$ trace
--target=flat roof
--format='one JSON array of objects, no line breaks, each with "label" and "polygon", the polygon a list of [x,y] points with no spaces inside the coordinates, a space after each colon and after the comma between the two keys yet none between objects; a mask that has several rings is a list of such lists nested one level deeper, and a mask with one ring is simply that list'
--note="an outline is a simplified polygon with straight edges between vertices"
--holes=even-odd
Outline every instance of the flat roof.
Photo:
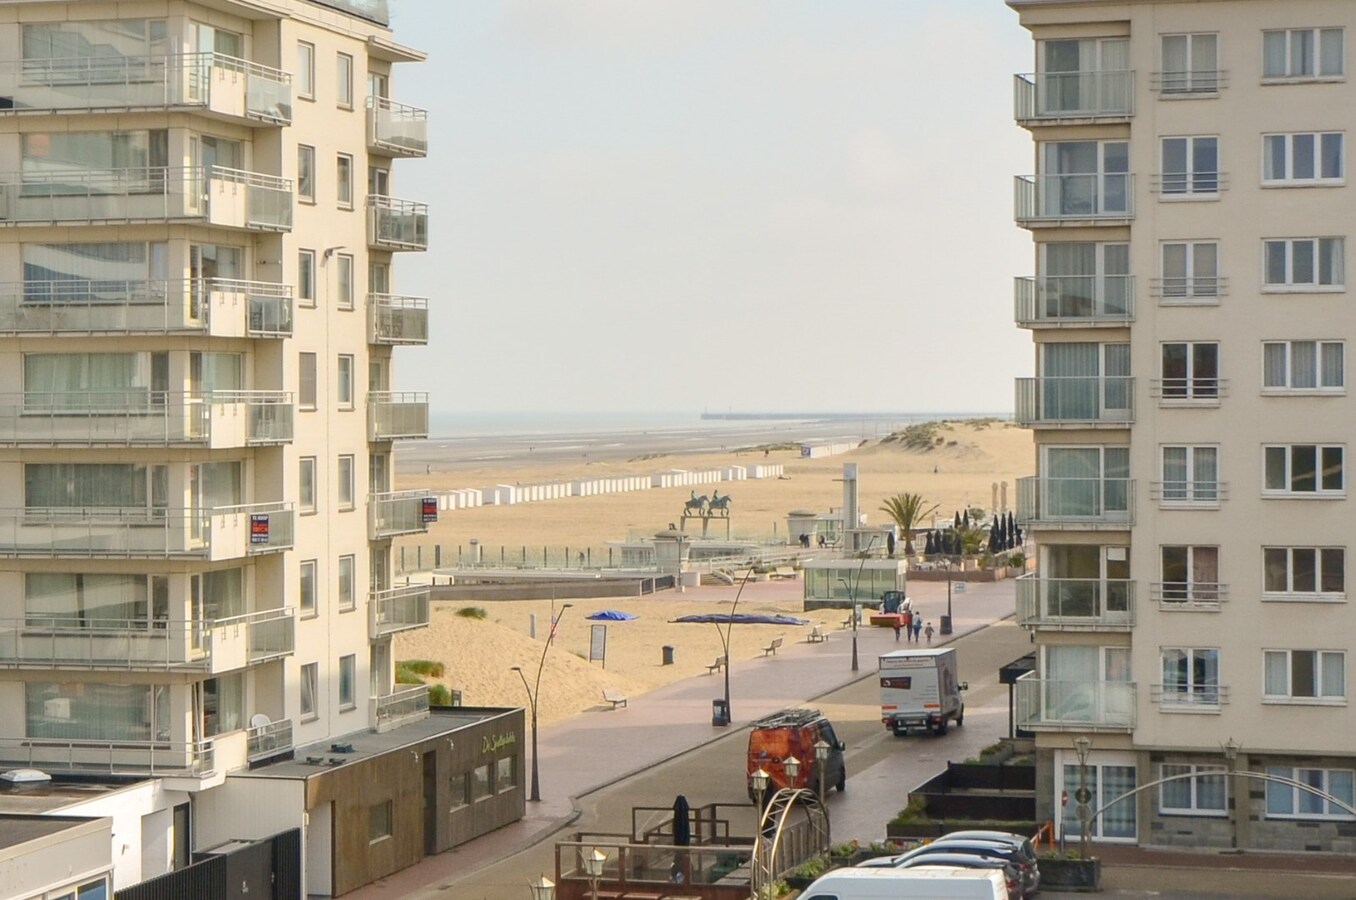
[{"label": "flat roof", "polygon": [[108,794],[152,779],[140,778],[130,783],[111,783],[103,781],[72,780],[63,775],[57,775],[48,783],[0,789],[0,815],[41,815]]},{"label": "flat roof", "polygon": [[0,815],[0,849],[7,849],[74,829],[88,827],[90,822],[99,821],[98,817],[64,817],[45,815],[7,815]]}]

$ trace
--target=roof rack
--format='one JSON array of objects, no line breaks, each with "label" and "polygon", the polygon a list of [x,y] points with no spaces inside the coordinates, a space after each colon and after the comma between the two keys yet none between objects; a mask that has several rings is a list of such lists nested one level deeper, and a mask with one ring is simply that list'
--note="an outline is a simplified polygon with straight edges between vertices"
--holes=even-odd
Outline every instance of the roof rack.
[{"label": "roof rack", "polygon": [[766,728],[790,726],[803,726],[823,718],[821,712],[817,709],[796,708],[783,710],[764,717],[751,723],[752,728]]}]

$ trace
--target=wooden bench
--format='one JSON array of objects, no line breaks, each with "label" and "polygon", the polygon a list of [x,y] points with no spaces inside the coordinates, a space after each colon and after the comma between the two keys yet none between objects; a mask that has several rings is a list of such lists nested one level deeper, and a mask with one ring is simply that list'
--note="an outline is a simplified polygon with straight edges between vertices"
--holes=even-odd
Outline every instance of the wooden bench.
[{"label": "wooden bench", "polygon": [[814,643],[827,641],[829,636],[826,632],[822,631],[818,625],[815,625],[807,637],[807,642]]},{"label": "wooden bench", "polygon": [[783,645],[783,638],[779,636],[771,641],[769,645],[763,648],[763,652],[765,657],[769,655],[775,655],[777,650]]},{"label": "wooden bench", "polygon": [[790,566],[781,566],[774,569],[772,576],[777,579],[797,579],[799,574],[795,568]]},{"label": "wooden bench", "polygon": [[619,707],[626,707],[628,702],[628,698],[620,692],[614,689],[603,689],[602,694],[605,701],[610,703],[614,710]]},{"label": "wooden bench", "polygon": [[714,662],[707,666],[708,674],[713,674],[727,665],[727,657],[721,656],[716,658]]}]

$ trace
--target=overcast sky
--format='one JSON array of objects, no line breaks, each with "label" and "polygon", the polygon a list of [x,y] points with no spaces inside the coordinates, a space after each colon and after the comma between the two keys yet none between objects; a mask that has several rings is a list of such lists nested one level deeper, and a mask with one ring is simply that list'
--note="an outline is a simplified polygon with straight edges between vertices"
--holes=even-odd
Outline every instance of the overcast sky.
[{"label": "overcast sky", "polygon": [[429,52],[428,62],[396,67],[392,98],[430,110],[430,156],[395,162],[392,193],[430,204],[430,251],[398,255],[393,289],[430,300],[431,338],[427,348],[400,348],[395,366],[400,389],[429,391],[435,411],[993,411],[1011,409],[1014,376],[1031,372],[1030,338],[1012,324],[1012,277],[1033,274],[1030,241],[1012,222],[1012,176],[1031,169],[1031,140],[1012,123],[1012,75],[1032,68],[1030,38],[1000,0],[391,0],[395,39]]}]

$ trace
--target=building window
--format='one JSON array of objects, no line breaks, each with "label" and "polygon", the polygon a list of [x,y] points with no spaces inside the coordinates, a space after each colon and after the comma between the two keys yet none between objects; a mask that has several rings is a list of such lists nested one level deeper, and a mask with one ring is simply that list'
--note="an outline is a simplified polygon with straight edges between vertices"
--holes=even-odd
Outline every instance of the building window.
[{"label": "building window", "polygon": [[352,255],[339,254],[335,257],[337,266],[336,302],[339,309],[348,310],[354,309],[354,259]]},{"label": "building window", "polygon": [[299,511],[303,513],[314,513],[316,509],[316,457],[302,457],[299,461],[299,498],[298,503]]},{"label": "building window", "polygon": [[1263,343],[1264,372],[1263,387],[1265,391],[1290,392],[1344,392],[1344,341],[1283,341]]},{"label": "building window", "polygon": [[1162,195],[1216,195],[1220,189],[1220,176],[1218,160],[1218,139],[1214,137],[1170,137],[1161,139],[1161,173],[1160,191]]},{"label": "building window", "polygon": [[1161,549],[1161,578],[1160,599],[1166,603],[1219,603],[1222,588],[1219,583],[1218,546],[1197,546],[1163,545]]},{"label": "building window", "polygon": [[1264,650],[1264,698],[1271,700],[1345,700],[1345,653],[1340,651],[1294,650]]},{"label": "building window", "polygon": [[369,844],[392,837],[392,801],[387,800],[382,802],[374,804],[369,807]]},{"label": "building window", "polygon": [[351,109],[353,105],[354,75],[354,61],[352,56],[341,53],[337,55],[337,101],[339,106]]},{"label": "building window", "polygon": [[1345,550],[1340,547],[1264,547],[1263,552],[1264,574],[1264,599],[1345,599]]},{"label": "building window", "polygon": [[1339,132],[1324,133],[1272,134],[1263,136],[1263,170],[1262,181],[1264,185],[1314,184],[1319,183],[1341,184],[1344,180],[1343,149],[1343,134]]},{"label": "building window", "polygon": [[1344,495],[1344,448],[1339,445],[1301,445],[1264,446],[1264,494],[1303,495]]},{"label": "building window", "polygon": [[1161,653],[1163,680],[1160,702],[1164,705],[1184,705],[1216,707],[1220,704],[1219,663],[1219,649],[1189,648],[1164,648]]},{"label": "building window", "polygon": [[1218,66],[1218,35],[1211,33],[1167,35],[1162,36],[1162,71],[1160,79],[1160,91],[1164,94],[1214,93],[1219,90],[1220,82]]},{"label": "building window", "polygon": [[1220,280],[1218,272],[1218,244],[1213,241],[1201,242],[1169,242],[1162,245],[1162,275],[1161,296],[1166,300],[1189,302],[1200,300],[1216,302],[1220,293]]},{"label": "building window", "polygon": [[490,765],[486,764],[475,768],[471,774],[472,792],[472,802],[480,801],[492,795],[492,789]]},{"label": "building window", "polygon": [[1219,345],[1215,343],[1164,343],[1162,347],[1162,367],[1161,398],[1172,400],[1218,400],[1220,393],[1219,364]]},{"label": "building window", "polygon": [[1342,28],[1319,28],[1263,31],[1263,79],[1292,79],[1341,77],[1344,73],[1344,34]]},{"label": "building window", "polygon": [[300,563],[299,611],[304,618],[314,617],[317,613],[317,560],[305,560]]},{"label": "building window", "polygon": [[315,353],[301,352],[298,357],[299,361],[298,388],[298,405],[301,410],[315,410],[317,406],[317,357]]},{"label": "building window", "polygon": [[315,298],[315,250],[302,249],[298,251],[297,297],[299,305],[306,307],[314,307],[316,303]]},{"label": "building window", "polygon": [[1218,476],[1218,448],[1211,446],[1164,446],[1162,450],[1162,475],[1161,500],[1165,503],[1196,504],[1216,505],[1221,498],[1221,487]]},{"label": "building window", "polygon": [[1335,237],[1325,238],[1276,239],[1264,241],[1264,287],[1274,289],[1332,289],[1344,286],[1344,239]]},{"label": "building window", "polygon": [[355,507],[354,484],[354,457],[350,455],[340,455],[337,462],[338,488],[338,505],[341,510],[351,510]]},{"label": "building window", "polygon": [[455,811],[469,805],[471,791],[469,773],[455,773],[450,776],[449,783],[450,810]]},{"label": "building window", "polygon": [[314,99],[315,53],[314,45],[304,42],[298,42],[296,71],[294,77],[297,96],[304,99]]},{"label": "building window", "polygon": [[336,160],[336,179],[337,201],[340,206],[351,209],[353,205],[353,157],[346,154],[338,154]]},{"label": "building window", "polygon": [[297,194],[300,202],[315,203],[315,147],[299,144],[298,149],[297,178]]},{"label": "building window", "polygon": [[354,356],[341,353],[337,358],[337,382],[336,399],[339,409],[354,409]]},{"label": "building window", "polygon": [[1201,766],[1181,764],[1163,764],[1160,770],[1160,778],[1175,778],[1161,784],[1159,790],[1159,812],[1166,815],[1197,815],[1226,816],[1226,784],[1225,775],[1219,772],[1218,766]]},{"label": "building window", "polygon": [[355,555],[345,555],[338,558],[338,602],[340,610],[351,610],[355,608],[354,574],[355,570]]},{"label": "building window", "polygon": [[495,793],[502,793],[510,790],[516,786],[515,771],[516,773],[515,759],[511,757],[498,759],[495,764]]},{"label": "building window", "polygon": [[352,654],[339,657],[339,705],[341,710],[352,710],[355,706],[355,675],[356,657]]},{"label": "building window", "polygon": [[301,718],[303,722],[317,719],[318,713],[316,700],[318,693],[318,663],[310,663],[301,665],[300,676],[300,708]]},{"label": "building window", "polygon": [[1314,769],[1268,766],[1266,771],[1268,775],[1302,783],[1313,789],[1312,791],[1289,785],[1270,781],[1266,782],[1266,814],[1268,818],[1313,818],[1351,820],[1356,818],[1340,806],[1327,799],[1324,794],[1335,797],[1348,806],[1356,806],[1356,772],[1346,769]]}]

